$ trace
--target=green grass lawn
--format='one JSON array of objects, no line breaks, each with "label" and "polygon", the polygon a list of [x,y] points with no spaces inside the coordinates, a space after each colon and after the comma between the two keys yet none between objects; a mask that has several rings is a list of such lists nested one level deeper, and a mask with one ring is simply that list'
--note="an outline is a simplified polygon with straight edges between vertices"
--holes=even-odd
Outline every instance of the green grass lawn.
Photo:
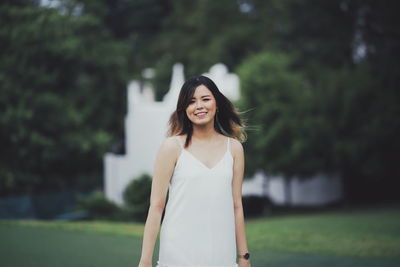
[{"label": "green grass lawn", "polygon": [[[252,260],[253,266],[342,266],[400,266],[400,209],[396,207],[362,209],[347,211],[326,212],[315,214],[268,217],[246,220],[246,228],[249,248],[252,253]],[[0,224],[0,252],[1,266],[27,266],[62,266],[86,267],[93,266],[137,266],[140,255],[143,228],[143,224],[133,223],[93,222],[27,221],[2,220]],[[158,256],[158,241],[153,262],[155,266]]]}]

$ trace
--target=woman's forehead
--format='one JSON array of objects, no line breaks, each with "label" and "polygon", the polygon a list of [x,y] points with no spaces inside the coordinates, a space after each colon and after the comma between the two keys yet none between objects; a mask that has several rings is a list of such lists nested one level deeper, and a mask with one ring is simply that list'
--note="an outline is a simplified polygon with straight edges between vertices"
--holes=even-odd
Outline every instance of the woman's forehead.
[{"label": "woman's forehead", "polygon": [[199,85],[195,90],[193,97],[199,97],[197,98],[208,96],[212,96],[212,92],[205,86],[203,85]]}]

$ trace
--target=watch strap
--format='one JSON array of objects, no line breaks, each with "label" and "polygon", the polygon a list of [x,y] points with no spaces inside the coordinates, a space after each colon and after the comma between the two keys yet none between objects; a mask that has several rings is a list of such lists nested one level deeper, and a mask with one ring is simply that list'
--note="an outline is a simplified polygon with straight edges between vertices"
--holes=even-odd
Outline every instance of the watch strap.
[{"label": "watch strap", "polygon": [[239,258],[243,258],[247,260],[250,258],[250,253],[246,252],[248,253],[243,254],[245,255],[240,255],[240,254],[236,256]]}]

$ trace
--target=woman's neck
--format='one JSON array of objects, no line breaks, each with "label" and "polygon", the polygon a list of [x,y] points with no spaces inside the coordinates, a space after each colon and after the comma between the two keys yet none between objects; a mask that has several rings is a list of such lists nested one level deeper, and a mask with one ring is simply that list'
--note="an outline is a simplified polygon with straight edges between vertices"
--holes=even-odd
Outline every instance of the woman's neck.
[{"label": "woman's neck", "polygon": [[198,126],[197,125],[193,125],[193,131],[192,138],[199,140],[210,140],[214,138],[218,135],[218,133],[214,128],[212,123],[210,123],[210,124]]}]

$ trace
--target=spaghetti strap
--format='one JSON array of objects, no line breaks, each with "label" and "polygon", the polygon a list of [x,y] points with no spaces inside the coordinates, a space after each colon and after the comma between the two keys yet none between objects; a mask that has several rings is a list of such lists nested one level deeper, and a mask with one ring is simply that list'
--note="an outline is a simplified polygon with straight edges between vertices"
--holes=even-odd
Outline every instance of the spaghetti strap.
[{"label": "spaghetti strap", "polygon": [[228,137],[227,144],[227,151],[230,152],[230,137]]}]

